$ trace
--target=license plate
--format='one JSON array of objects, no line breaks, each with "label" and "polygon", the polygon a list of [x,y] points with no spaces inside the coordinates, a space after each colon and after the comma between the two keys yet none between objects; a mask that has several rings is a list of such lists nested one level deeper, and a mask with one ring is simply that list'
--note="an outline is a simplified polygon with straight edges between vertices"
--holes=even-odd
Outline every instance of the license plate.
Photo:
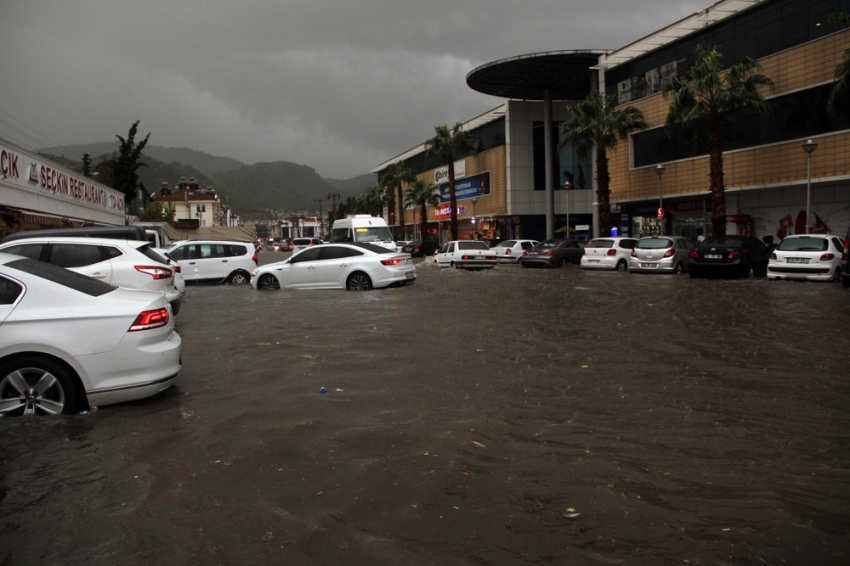
[{"label": "license plate", "polygon": [[706,259],[722,259],[724,255],[720,254],[705,254],[704,257]]},{"label": "license plate", "polygon": [[809,258],[798,258],[788,257],[790,258],[786,258],[787,262],[788,263],[801,264],[805,264],[809,263]]},{"label": "license plate", "polygon": [[587,259],[588,263],[600,263],[600,260],[596,259]]},{"label": "license plate", "polygon": [[640,265],[641,268],[656,268],[658,264],[642,263]]},{"label": "license plate", "polygon": [[533,256],[539,255],[540,252],[529,252],[529,255],[535,255]]}]

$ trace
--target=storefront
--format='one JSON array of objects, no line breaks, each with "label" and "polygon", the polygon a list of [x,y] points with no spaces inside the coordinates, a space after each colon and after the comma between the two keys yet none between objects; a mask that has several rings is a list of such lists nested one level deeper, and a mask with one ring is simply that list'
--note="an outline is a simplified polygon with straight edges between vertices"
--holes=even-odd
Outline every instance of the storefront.
[{"label": "storefront", "polygon": [[125,225],[124,196],[119,192],[59,165],[51,162],[36,154],[22,149],[0,138],[0,238],[18,230],[95,225]]}]

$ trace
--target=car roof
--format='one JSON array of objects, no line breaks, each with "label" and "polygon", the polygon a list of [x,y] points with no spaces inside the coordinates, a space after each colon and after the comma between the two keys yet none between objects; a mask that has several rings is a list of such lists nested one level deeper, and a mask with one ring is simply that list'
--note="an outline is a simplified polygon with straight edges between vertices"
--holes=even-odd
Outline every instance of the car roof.
[{"label": "car roof", "polygon": [[137,249],[146,245],[150,246],[150,242],[146,240],[130,240],[111,238],[101,238],[58,236],[54,237],[48,236],[39,236],[41,237],[22,238],[0,242],[0,245],[11,244],[17,245],[32,242],[36,243],[41,242],[68,243],[84,243],[102,245],[113,245],[125,243]]}]

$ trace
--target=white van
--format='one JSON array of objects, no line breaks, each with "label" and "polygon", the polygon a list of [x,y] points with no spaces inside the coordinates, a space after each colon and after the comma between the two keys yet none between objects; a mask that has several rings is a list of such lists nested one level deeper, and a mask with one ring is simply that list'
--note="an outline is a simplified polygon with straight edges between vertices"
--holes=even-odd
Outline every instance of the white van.
[{"label": "white van", "polygon": [[331,242],[364,242],[379,245],[395,252],[396,247],[392,233],[383,218],[366,215],[349,215],[345,218],[336,220],[333,224],[331,232]]}]

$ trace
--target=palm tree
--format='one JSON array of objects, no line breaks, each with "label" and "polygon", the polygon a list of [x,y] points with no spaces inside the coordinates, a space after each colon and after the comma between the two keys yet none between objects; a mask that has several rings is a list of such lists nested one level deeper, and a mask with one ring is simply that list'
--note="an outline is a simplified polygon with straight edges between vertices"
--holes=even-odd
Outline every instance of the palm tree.
[{"label": "palm tree", "polygon": [[[834,77],[836,81],[830,92],[827,104],[827,109],[830,115],[837,115],[837,110],[836,106],[847,91],[850,84],[850,49],[844,50],[843,60],[840,64],[836,66]],[[850,24],[850,14],[842,12],[837,12],[829,17],[830,22],[843,26]]]},{"label": "palm tree", "polygon": [[[398,224],[403,231],[404,218],[403,195],[403,183],[413,183],[416,179],[416,174],[402,161],[398,161],[389,165],[380,180],[380,186],[384,188],[391,196],[387,201],[391,202],[395,200],[395,218],[390,218],[390,224]],[[397,200],[394,199],[397,194]]]},{"label": "palm tree", "polygon": [[367,188],[350,203],[346,200],[344,213],[363,214],[369,214],[375,216],[382,216],[383,206],[388,203],[389,196],[385,188],[379,185],[375,185]]},{"label": "palm tree", "polygon": [[452,240],[457,240],[458,236],[457,205],[455,186],[454,162],[456,158],[469,153],[472,149],[475,140],[471,133],[462,129],[462,125],[459,121],[450,129],[446,124],[435,127],[435,137],[425,142],[426,154],[430,156],[438,156],[447,164],[448,170],[451,213],[450,230]]},{"label": "palm tree", "polygon": [[695,62],[690,72],[691,82],[674,77],[663,88],[664,97],[673,96],[666,121],[668,132],[673,132],[677,126],[690,129],[699,137],[707,139],[709,151],[711,210],[712,229],[715,235],[726,234],[726,214],[722,148],[723,119],[740,110],[753,109],[762,112],[768,111],[768,106],[760,91],[764,88],[773,88],[773,81],[762,73],[761,65],[754,59],[746,57],[738,64],[732,66],[726,71],[722,71],[720,64],[721,55],[715,47],[706,52],[699,44],[695,51]]},{"label": "palm tree", "polygon": [[417,180],[413,182],[405,193],[404,205],[415,209],[417,206],[420,211],[420,238],[425,239],[427,219],[427,206],[437,207],[440,203],[439,195],[435,192],[438,186],[432,184],[428,184],[418,178]]},{"label": "palm tree", "polygon": [[140,121],[137,120],[131,127],[126,138],[116,135],[120,142],[118,151],[113,157],[101,164],[110,170],[111,174],[112,187],[124,193],[125,204],[129,204],[136,196],[136,190],[138,179],[137,169],[147,166],[140,161],[141,155],[150,137],[150,133],[141,141],[137,143],[135,139]]},{"label": "palm tree", "polygon": [[595,147],[597,195],[600,234],[605,235],[610,233],[611,223],[610,200],[610,178],[607,152],[616,148],[620,140],[626,138],[631,132],[646,129],[648,125],[641,111],[633,106],[617,107],[616,96],[606,96],[597,91],[593,91],[584,100],[567,102],[568,116],[564,123],[565,130],[559,145],[559,149],[567,144],[572,145],[581,159],[586,159],[592,148]]}]

